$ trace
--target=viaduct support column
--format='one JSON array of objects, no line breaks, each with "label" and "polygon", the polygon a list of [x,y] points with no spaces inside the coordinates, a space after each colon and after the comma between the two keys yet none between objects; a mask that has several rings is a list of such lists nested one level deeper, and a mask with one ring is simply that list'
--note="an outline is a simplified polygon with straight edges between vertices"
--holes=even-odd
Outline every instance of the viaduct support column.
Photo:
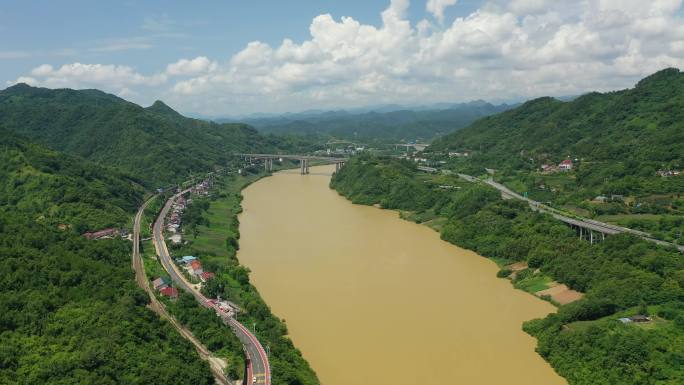
[{"label": "viaduct support column", "polygon": [[594,240],[593,232],[594,231],[590,230],[590,244],[593,244]]},{"label": "viaduct support column", "polygon": [[304,161],[305,167],[305,174],[309,174],[309,163],[308,159],[305,159],[305,163]]},{"label": "viaduct support column", "polygon": [[305,159],[300,159],[300,174],[303,175],[305,174]]}]

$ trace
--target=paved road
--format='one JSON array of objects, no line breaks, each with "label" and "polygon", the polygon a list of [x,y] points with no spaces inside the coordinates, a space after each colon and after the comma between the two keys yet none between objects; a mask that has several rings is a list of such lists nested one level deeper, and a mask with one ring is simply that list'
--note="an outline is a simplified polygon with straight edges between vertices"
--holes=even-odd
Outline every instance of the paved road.
[{"label": "paved road", "polygon": [[154,198],[154,197],[144,203],[139,209],[135,217],[134,224],[133,240],[132,261],[133,268],[136,274],[136,283],[147,292],[150,299],[150,308],[161,317],[168,320],[177,331],[186,339],[194,345],[201,358],[209,362],[211,371],[218,384],[223,385],[233,385],[224,376],[223,371],[226,366],[225,361],[216,357],[186,328],[181,325],[166,309],[163,303],[159,302],[149,284],[144,267],[144,262],[140,254],[140,231],[141,219],[144,211],[149,204]]},{"label": "paved road", "polygon": [[[684,246],[677,245],[664,241],[653,238],[650,234],[636,230],[581,217],[572,218],[551,207],[523,196],[511,190],[502,184],[496,182],[490,178],[483,182],[499,190],[503,195],[528,202],[532,209],[538,211],[550,214],[555,218],[566,223],[606,234],[628,233],[642,238],[660,245],[674,247],[684,253]],[[457,174],[462,178],[472,182],[477,182],[482,180],[465,174]]]},{"label": "paved road", "polygon": [[[165,204],[153,226],[153,239],[156,250],[162,265],[176,285],[194,296],[198,302],[207,307],[212,307],[205,296],[201,294],[197,288],[190,282],[186,278],[173,261],[163,237],[164,218],[166,217],[175,199],[179,196],[188,192],[190,190],[185,190],[171,197]],[[270,385],[271,381],[270,374],[270,368],[267,355],[261,344],[253,334],[244,326],[231,317],[216,308],[214,308],[225,324],[230,326],[242,343],[251,364],[248,368],[247,379],[247,383],[251,383],[249,376],[249,371],[253,372],[252,376],[257,378],[256,384]]]},{"label": "paved road", "polygon": [[349,158],[338,157],[316,156],[305,155],[287,154],[236,154],[239,156],[250,157],[259,159],[260,158],[278,159],[278,158],[299,160],[303,159],[308,160],[324,161],[335,162],[344,162],[349,161]]}]

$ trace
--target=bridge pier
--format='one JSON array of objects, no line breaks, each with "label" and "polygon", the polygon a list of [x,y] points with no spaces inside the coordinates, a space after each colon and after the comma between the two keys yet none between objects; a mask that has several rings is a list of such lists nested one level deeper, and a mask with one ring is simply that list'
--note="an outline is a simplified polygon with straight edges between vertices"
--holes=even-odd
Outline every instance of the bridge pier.
[{"label": "bridge pier", "polygon": [[302,158],[304,159],[300,159],[300,171],[301,175],[304,175],[309,174],[309,168],[308,159]]},{"label": "bridge pier", "polygon": [[344,166],[345,162],[335,162],[335,166],[336,166],[335,172],[337,172]]},{"label": "bridge pier", "polygon": [[265,158],[264,161],[265,170],[270,173],[273,169],[273,159],[271,158]]}]

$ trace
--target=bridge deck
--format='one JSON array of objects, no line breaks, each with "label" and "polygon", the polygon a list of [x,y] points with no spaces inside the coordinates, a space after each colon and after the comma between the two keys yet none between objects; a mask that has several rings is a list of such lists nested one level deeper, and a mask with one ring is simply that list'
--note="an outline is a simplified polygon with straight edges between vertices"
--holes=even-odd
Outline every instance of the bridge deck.
[{"label": "bridge deck", "polygon": [[263,159],[274,159],[281,158],[285,159],[306,160],[326,161],[335,162],[345,162],[349,160],[349,158],[330,157],[320,156],[301,155],[285,154],[237,154],[240,156],[244,156]]}]

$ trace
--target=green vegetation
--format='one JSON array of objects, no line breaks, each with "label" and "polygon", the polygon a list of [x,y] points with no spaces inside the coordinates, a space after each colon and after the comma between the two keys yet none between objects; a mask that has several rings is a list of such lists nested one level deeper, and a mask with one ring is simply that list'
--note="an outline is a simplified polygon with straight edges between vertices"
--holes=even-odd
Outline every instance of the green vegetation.
[{"label": "green vegetation", "polygon": [[[288,337],[285,323],[272,314],[269,308],[249,280],[249,270],[239,264],[236,255],[239,245],[239,224],[237,216],[241,211],[241,189],[261,176],[254,175],[243,177],[232,174],[217,179],[214,190],[208,199],[193,197],[193,202],[186,210],[183,217],[184,232],[189,235],[187,245],[172,248],[172,253],[177,256],[186,255],[194,255],[201,259],[205,271],[216,272],[216,277],[206,283],[203,291],[210,299],[219,296],[235,303],[244,311],[237,316],[239,321],[246,325],[256,324],[256,334],[262,345],[270,347],[270,362],[273,374],[273,385],[318,384],[316,375]],[[231,331],[223,325],[221,329],[213,326],[210,318],[217,319],[210,310],[203,309],[194,300],[181,298],[178,305],[169,307],[180,320],[191,328],[205,344],[218,346],[220,350],[234,356],[238,351],[225,334]],[[202,328],[210,328],[205,333]]]},{"label": "green vegetation", "polygon": [[181,182],[191,174],[207,172],[216,166],[224,166],[234,153],[248,152],[257,148],[261,151],[274,151],[280,148],[292,150],[307,145],[299,139],[266,137],[259,134],[252,128],[243,124],[220,124],[184,117],[159,101],[149,108],[144,108],[109,94],[96,90],[83,90],[34,88],[24,84],[19,84],[0,91],[0,128],[15,132],[53,149],[82,157],[119,170],[133,176],[148,187],[157,187],[171,183]]},{"label": "green vegetation", "polygon": [[[331,187],[355,203],[379,204],[386,208],[414,211],[415,217],[427,212],[447,219],[440,235],[444,240],[475,251],[484,256],[508,263],[526,261],[530,268],[517,273],[515,286],[530,291],[544,289],[549,277],[585,294],[581,300],[559,307],[558,313],[525,324],[525,330],[539,339],[538,351],[572,384],[680,384],[684,379],[684,259],[680,253],[627,235],[610,236],[603,242],[593,245],[579,239],[573,230],[549,216],[531,211],[526,203],[514,200],[502,200],[498,192],[483,185],[458,181],[454,176],[418,174],[413,163],[401,160],[363,155],[354,158],[332,178]],[[619,316],[637,314],[643,303],[654,309],[667,309],[657,313],[664,321],[662,327],[642,328],[617,322]],[[584,321],[586,327],[578,328],[567,327],[578,321]],[[541,275],[534,275],[533,269],[540,269]],[[508,276],[511,270],[504,270],[501,275]]]},{"label": "green vegetation", "polygon": [[[88,242],[80,233],[111,227],[131,227],[133,214],[151,189],[186,180],[191,175],[234,165],[233,154],[259,148],[259,152],[306,149],[311,144],[297,137],[278,138],[260,135],[253,129],[243,124],[220,124],[185,118],[160,102],[146,109],[96,90],[50,90],[19,84],[0,92],[0,202],[0,254],[4,257],[0,272],[0,383],[51,384],[101,384],[132,383],[209,384],[214,382],[207,366],[188,343],[145,307],[148,298],[135,286],[130,266],[130,242],[119,239]],[[204,255],[205,264],[218,274],[213,291],[222,290],[247,310],[246,322],[258,322],[260,338],[271,346],[275,384],[318,384],[316,376],[286,336],[285,324],[273,316],[247,279],[247,270],[237,265],[234,252],[238,245],[237,216],[240,201],[239,188],[252,178],[225,184],[237,190],[221,193],[215,201],[234,211],[228,224],[223,217],[204,216],[210,201],[199,200],[186,212],[186,228],[194,237],[195,247],[210,246],[214,258]],[[162,299],[179,321],[190,327],[209,349],[228,360],[227,375],[234,380],[243,376],[244,358],[240,342],[212,311],[199,306],[193,299],[183,294],[177,302]],[[141,246],[148,277],[165,276],[154,255],[152,244],[144,241]],[[166,198],[162,196],[151,203],[142,216],[141,237],[150,237],[150,226]],[[213,230],[219,226],[229,230],[228,234]],[[53,148],[48,149],[25,138]]]},{"label": "green vegetation", "polygon": [[11,133],[0,130],[3,140],[0,146],[0,206],[13,207],[34,219],[49,226],[67,228],[79,233],[89,230],[97,230],[127,222],[130,215],[142,201],[143,189],[123,175],[75,157],[67,156],[28,142]]},{"label": "green vegetation", "polygon": [[192,346],[146,308],[147,295],[135,285],[131,269],[130,242],[119,239],[90,241],[79,235],[80,230],[125,225],[142,199],[142,189],[120,174],[77,158],[60,154],[2,132],[3,140],[0,151],[0,300],[0,384],[150,384],[154,383],[210,385],[214,382],[206,363],[200,360]]},{"label": "green vegetation", "polygon": [[[437,140],[428,152],[436,159],[446,159],[448,151],[468,151],[470,156],[449,160],[449,167],[473,175],[484,175],[484,168],[497,169],[494,178],[521,193],[528,192],[530,198],[591,216],[622,214],[656,214],[662,217],[652,221],[621,222],[652,233],[657,237],[670,241],[684,243],[683,204],[684,176],[660,176],[659,171],[682,171],[684,164],[684,75],[676,69],[666,69],[642,80],[635,88],[606,94],[590,93],[570,102],[563,102],[550,98],[542,98],[528,102],[516,109],[482,119],[470,126]],[[544,164],[555,165],[567,158],[575,160],[572,172],[542,173],[539,167]],[[605,202],[593,201],[597,197],[606,197]]]}]

